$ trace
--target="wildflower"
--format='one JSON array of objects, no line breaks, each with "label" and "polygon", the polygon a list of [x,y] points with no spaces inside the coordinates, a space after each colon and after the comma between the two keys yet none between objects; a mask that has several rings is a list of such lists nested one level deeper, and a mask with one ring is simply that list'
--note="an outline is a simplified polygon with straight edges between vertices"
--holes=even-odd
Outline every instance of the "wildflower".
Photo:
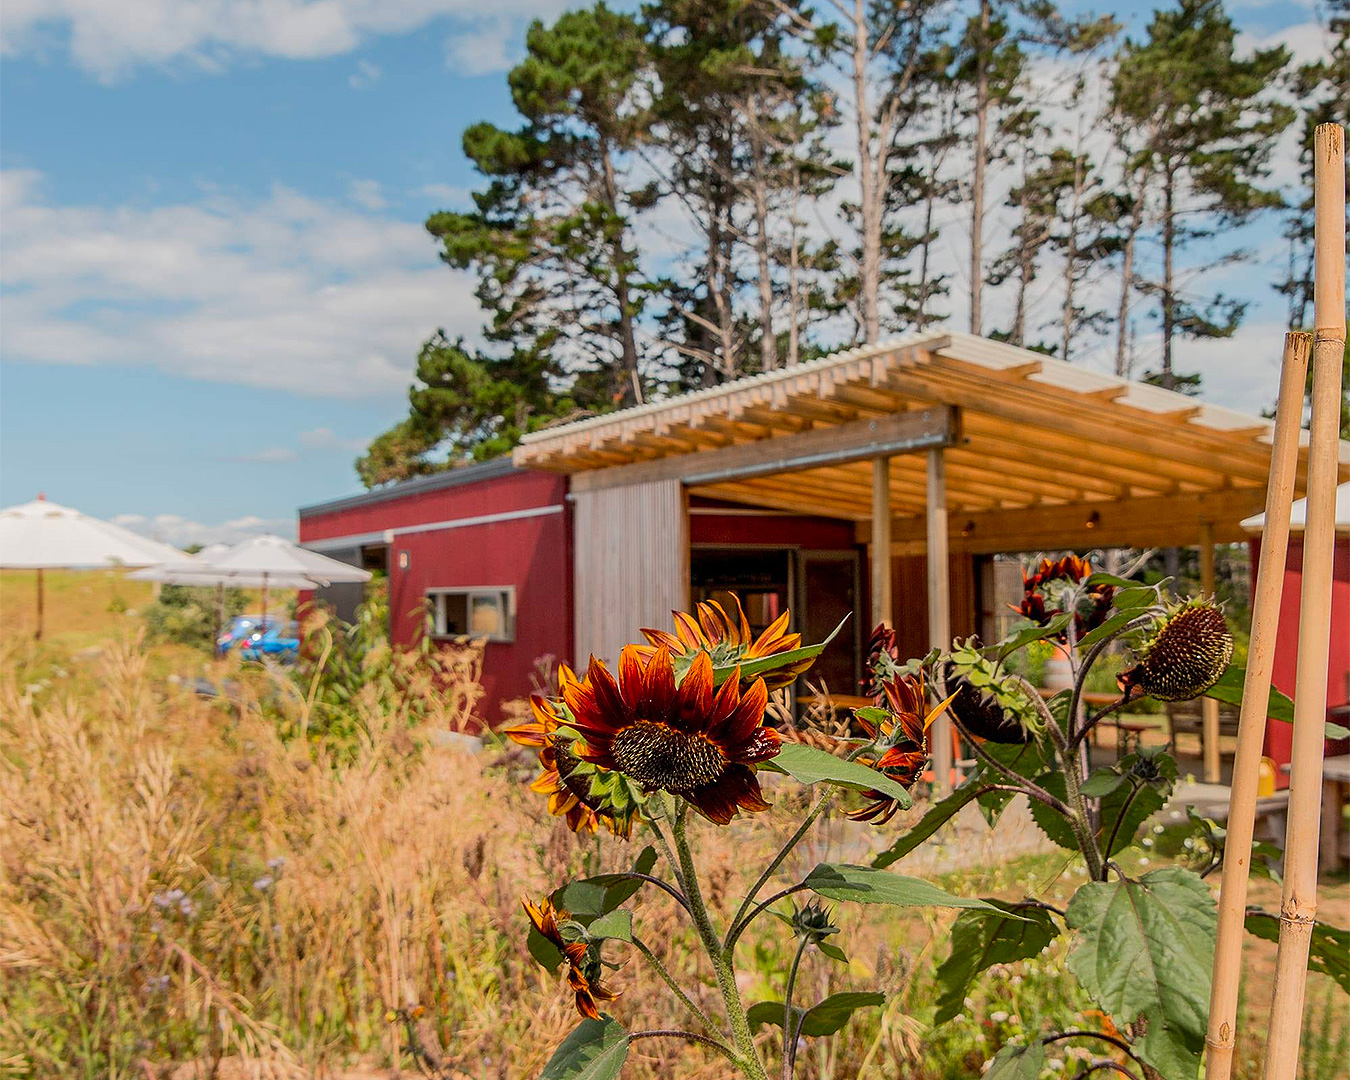
[{"label": "wildflower", "polygon": [[176,905],[185,898],[185,892],[181,889],[174,889],[166,892],[155,893],[152,897],[152,902],[158,907],[162,909],[167,909]]},{"label": "wildflower", "polygon": [[275,879],[270,875],[263,875],[253,881],[253,888],[258,891],[263,892],[267,891],[273,884]]},{"label": "wildflower", "polygon": [[282,868],[286,865],[287,859],[283,856],[277,856],[268,860],[266,865],[275,873],[279,873]]},{"label": "wildflower", "polygon": [[1231,660],[1234,644],[1221,610],[1210,601],[1192,600],[1172,609],[1164,618],[1154,634],[1140,649],[1138,664],[1119,675],[1118,684],[1126,695],[1136,688],[1146,695],[1165,701],[1185,701],[1201,696],[1219,680]]},{"label": "wildflower", "polygon": [[781,746],[778,733],[763,726],[767,697],[765,682],[757,677],[743,694],[739,686],[739,668],[715,692],[712,660],[707,652],[699,652],[693,659],[682,683],[677,688],[671,654],[665,647],[657,647],[644,662],[641,646],[628,646],[621,652],[618,683],[602,662],[592,657],[586,681],[569,683],[562,692],[582,739],[576,753],[582,760],[623,773],[647,792],[664,789],[684,798],[716,824],[728,824],[740,809],[755,811],[767,810],[752,765],[776,756]]},{"label": "wildflower", "polygon": [[[1057,560],[1044,559],[1032,574],[1023,573],[1024,598],[1018,609],[1023,616],[1040,625],[1045,625],[1063,610],[1061,606],[1067,589],[1085,580],[1092,572],[1091,562],[1071,554]],[[1093,585],[1079,600],[1074,615],[1075,639],[1080,638],[1103,623],[1109,615],[1114,597],[1114,587],[1106,584]]]},{"label": "wildflower", "polygon": [[575,995],[575,1004],[582,1017],[599,1020],[600,1015],[596,1001],[612,1001],[619,995],[600,981],[599,977],[602,967],[597,950],[583,940],[566,940],[559,925],[568,919],[568,912],[554,907],[550,899],[545,897],[537,905],[526,899],[522,901],[525,911],[539,933],[559,950],[569,965],[568,982]]},{"label": "wildflower", "polygon": [[[861,756],[857,759],[907,788],[915,783],[928,761],[927,732],[929,726],[952,703],[950,697],[932,710],[925,710],[926,698],[922,676],[903,674],[884,681],[881,687],[886,706],[883,717],[874,722],[875,710],[861,709],[854,715],[881,753],[875,758]],[[887,823],[899,809],[898,801],[882,792],[873,789],[863,794],[866,801],[861,808],[848,812],[850,818],[879,825]]]},{"label": "wildflower", "polygon": [[[733,592],[730,596],[735,613],[730,613],[716,600],[701,602],[696,606],[697,617],[685,612],[674,611],[675,633],[647,628],[641,631],[650,644],[636,646],[638,657],[647,662],[660,647],[668,650],[677,669],[687,666],[700,651],[710,656],[716,668],[761,659],[796,650],[801,647],[801,634],[785,633],[790,621],[790,611],[784,611],[756,638],[752,638],[752,632],[738,597]],[[813,664],[815,658],[809,657],[765,673],[763,677],[768,691],[789,685]]]}]

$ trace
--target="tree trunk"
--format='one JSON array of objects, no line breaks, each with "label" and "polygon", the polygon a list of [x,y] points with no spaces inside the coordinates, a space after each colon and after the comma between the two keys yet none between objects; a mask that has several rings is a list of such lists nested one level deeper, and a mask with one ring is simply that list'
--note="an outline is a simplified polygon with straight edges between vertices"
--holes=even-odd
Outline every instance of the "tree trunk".
[{"label": "tree trunk", "polygon": [[[624,404],[642,404],[643,396],[638,368],[638,358],[627,268],[627,257],[623,243],[623,232],[618,232],[611,245],[611,255],[615,277],[615,298],[618,314],[622,370],[615,389],[616,396]],[[613,163],[607,142],[602,141],[601,150],[603,169],[604,194],[607,206],[611,213],[618,215],[618,193]]]},{"label": "tree trunk", "polygon": [[1061,358],[1067,362],[1071,359],[1070,353],[1074,327],[1074,303],[1079,260],[1078,235],[1086,170],[1081,156],[1076,156],[1074,167],[1073,201],[1068,221],[1068,231],[1065,241],[1065,295],[1061,325]]},{"label": "tree trunk", "polygon": [[932,222],[935,198],[936,168],[930,178],[926,200],[923,235],[921,245],[918,301],[916,319],[917,330],[923,331],[927,322],[926,304],[929,297],[929,264],[932,239]]},{"label": "tree trunk", "polygon": [[773,315],[773,293],[769,250],[767,181],[763,133],[760,126],[758,95],[752,94],[747,101],[748,123],[752,160],[752,197],[756,227],[756,251],[758,266],[758,289],[760,305],[760,348],[761,370],[768,371],[778,367]]},{"label": "tree trunk", "polygon": [[872,149],[870,110],[868,106],[867,68],[869,49],[867,11],[863,0],[855,0],[852,56],[857,132],[860,208],[862,227],[860,276],[861,318],[864,343],[874,343],[880,339],[879,292],[881,233],[881,187]]},{"label": "tree trunk", "polygon": [[1174,290],[1174,257],[1175,235],[1174,200],[1174,173],[1170,163],[1164,177],[1164,207],[1163,230],[1164,268],[1162,296],[1162,323],[1163,345],[1161,384],[1168,389],[1174,389],[1172,370],[1172,340],[1175,321]]},{"label": "tree trunk", "polygon": [[1128,325],[1129,302],[1133,284],[1133,270],[1136,242],[1142,221],[1144,190],[1144,179],[1141,173],[1136,185],[1136,190],[1122,253],[1122,268],[1121,287],[1117,318],[1117,343],[1115,373],[1118,377],[1127,377],[1129,370],[1127,343],[1129,334]]},{"label": "tree trunk", "polygon": [[798,223],[797,214],[800,196],[800,170],[794,167],[793,176],[788,272],[789,318],[788,322],[787,361],[788,366],[796,365],[799,360],[799,313],[800,307]]},{"label": "tree trunk", "polygon": [[989,91],[986,45],[991,16],[989,0],[982,0],[980,10],[980,31],[976,46],[976,129],[972,191],[971,238],[970,331],[977,335],[982,334],[982,287],[983,283],[982,256],[982,227],[984,211]]}]

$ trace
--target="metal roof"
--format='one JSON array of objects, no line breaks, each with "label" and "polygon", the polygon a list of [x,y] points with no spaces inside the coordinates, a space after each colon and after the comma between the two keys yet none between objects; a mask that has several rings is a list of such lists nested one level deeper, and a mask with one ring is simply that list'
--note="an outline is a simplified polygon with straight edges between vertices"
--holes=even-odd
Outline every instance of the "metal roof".
[{"label": "metal roof", "polygon": [[492,460],[455,467],[447,470],[394,483],[352,496],[343,497],[298,508],[298,514],[301,518],[366,506],[510,475],[520,471],[508,456]]}]

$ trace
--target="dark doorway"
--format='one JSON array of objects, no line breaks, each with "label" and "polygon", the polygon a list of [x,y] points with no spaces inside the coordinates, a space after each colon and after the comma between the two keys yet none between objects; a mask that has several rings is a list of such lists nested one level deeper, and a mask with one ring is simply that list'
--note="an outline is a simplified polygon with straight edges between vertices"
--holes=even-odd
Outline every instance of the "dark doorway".
[{"label": "dark doorway", "polygon": [[822,552],[804,551],[799,553],[800,571],[799,626],[805,642],[817,642],[825,639],[845,618],[849,620],[816,662],[808,676],[811,682],[824,685],[831,694],[853,695],[859,693],[860,665],[859,635],[862,631],[858,620],[859,566],[856,552]]},{"label": "dark doorway", "polygon": [[715,599],[725,605],[730,602],[726,593],[733,592],[739,597],[753,633],[757,636],[790,605],[792,579],[791,552],[786,549],[695,549],[691,554],[691,593],[694,603]]}]

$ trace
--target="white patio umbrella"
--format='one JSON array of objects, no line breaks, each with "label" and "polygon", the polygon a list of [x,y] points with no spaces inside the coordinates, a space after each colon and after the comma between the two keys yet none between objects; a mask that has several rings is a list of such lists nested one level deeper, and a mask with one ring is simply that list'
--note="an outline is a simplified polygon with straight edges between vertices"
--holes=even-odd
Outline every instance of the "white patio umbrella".
[{"label": "white patio umbrella", "polygon": [[265,616],[269,588],[308,588],[336,583],[363,583],[372,579],[370,572],[309,550],[276,535],[263,535],[243,541],[213,560],[208,576],[213,580],[218,576],[225,584],[246,585],[262,588],[262,608]]},{"label": "white patio umbrella", "polygon": [[44,571],[48,569],[86,569],[122,566],[146,566],[182,559],[183,553],[175,548],[139,535],[121,527],[48,501],[41,496],[36,500],[0,510],[0,569],[35,569],[37,573],[37,626],[35,637],[42,638],[44,616]]},{"label": "white patio umbrella", "polygon": [[[1334,529],[1337,534],[1350,533],[1350,481],[1338,486],[1336,490]],[[1293,533],[1300,534],[1304,532],[1306,524],[1307,498],[1302,498],[1293,502],[1290,509],[1290,528]],[[1245,519],[1241,522],[1241,526],[1246,532],[1259,533],[1264,531],[1265,521],[1265,514],[1261,513]]]}]

